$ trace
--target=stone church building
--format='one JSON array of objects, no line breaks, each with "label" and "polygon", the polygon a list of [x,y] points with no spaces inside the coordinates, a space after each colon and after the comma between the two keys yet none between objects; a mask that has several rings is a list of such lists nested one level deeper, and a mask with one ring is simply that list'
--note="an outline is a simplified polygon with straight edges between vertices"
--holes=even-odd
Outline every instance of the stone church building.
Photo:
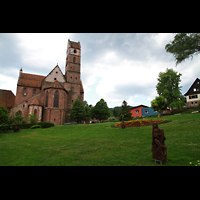
[{"label": "stone church building", "polygon": [[65,70],[65,74],[63,74],[59,66],[55,66],[53,70],[46,76],[37,75],[24,73],[22,69],[20,70],[19,75],[15,100],[15,105],[10,111],[10,115],[14,115],[18,111],[28,122],[28,114],[35,114],[39,121],[43,121],[52,122],[56,124],[56,125],[60,125],[70,121],[70,112],[72,108],[73,104],[77,98],[81,99],[83,102],[84,96],[84,92],[82,83],[81,78],[80,70],[81,64],[81,47],[80,42],[75,42],[68,40],[66,62]]}]

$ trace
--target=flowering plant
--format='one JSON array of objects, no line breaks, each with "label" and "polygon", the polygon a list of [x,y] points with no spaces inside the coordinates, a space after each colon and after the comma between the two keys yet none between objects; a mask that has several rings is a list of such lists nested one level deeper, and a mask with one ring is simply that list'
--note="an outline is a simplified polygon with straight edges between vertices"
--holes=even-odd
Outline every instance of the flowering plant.
[{"label": "flowering plant", "polygon": [[[164,119],[160,120],[137,120],[125,121],[124,124],[125,122],[125,127],[136,127],[145,126],[153,124],[153,122],[158,122],[156,123],[161,122],[166,120]],[[118,127],[121,127],[121,123],[118,123],[114,126]]]}]

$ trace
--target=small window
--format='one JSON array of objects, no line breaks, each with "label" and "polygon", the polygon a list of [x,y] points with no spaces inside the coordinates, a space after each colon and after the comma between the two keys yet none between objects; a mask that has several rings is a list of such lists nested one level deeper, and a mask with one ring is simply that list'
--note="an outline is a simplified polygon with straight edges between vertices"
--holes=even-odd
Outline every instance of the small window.
[{"label": "small window", "polygon": [[199,84],[199,82],[196,83]]},{"label": "small window", "polygon": [[76,53],[76,50],[74,50],[74,53]]},{"label": "small window", "polygon": [[72,80],[72,75],[71,78]]},{"label": "small window", "polygon": [[77,80],[77,76],[75,79]]},{"label": "small window", "polygon": [[37,114],[37,110],[35,108],[34,113],[35,116]]},{"label": "small window", "polygon": [[197,101],[196,103],[195,101],[195,105],[198,105]]},{"label": "small window", "polygon": [[24,88],[24,93],[22,94],[26,95],[26,88]]},{"label": "small window", "polygon": [[58,74],[58,71],[56,71],[56,74]]},{"label": "small window", "polygon": [[191,105],[192,106],[195,104],[192,102]]},{"label": "small window", "polygon": [[76,59],[76,58],[74,56],[73,61],[74,64]]},{"label": "small window", "polygon": [[149,113],[149,110],[147,109],[145,109],[145,113]]},{"label": "small window", "polygon": [[136,110],[136,113],[139,113],[139,110]]},{"label": "small window", "polygon": [[196,92],[196,88],[192,89],[195,91],[193,92]]},{"label": "small window", "polygon": [[36,95],[36,89],[34,89],[33,94],[34,95]]}]

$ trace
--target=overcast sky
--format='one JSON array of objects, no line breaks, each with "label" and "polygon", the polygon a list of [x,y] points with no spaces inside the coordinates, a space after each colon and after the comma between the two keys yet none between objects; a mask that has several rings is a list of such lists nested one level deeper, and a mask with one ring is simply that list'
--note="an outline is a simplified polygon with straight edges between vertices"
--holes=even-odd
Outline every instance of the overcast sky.
[{"label": "overcast sky", "polygon": [[12,90],[15,95],[19,72],[22,67],[24,73],[36,74],[45,76],[58,64],[65,75],[66,51],[68,39],[81,43],[81,77],[84,89],[84,99],[90,104],[94,105],[102,98],[106,101],[109,107],[121,106],[123,100],[127,101],[128,105],[135,106],[142,104],[149,106],[151,101],[158,95],[155,88],[159,72],[165,72],[167,68],[172,68],[182,74],[181,78],[182,94],[185,94],[197,77],[200,78],[200,56],[194,56],[193,60],[187,60],[176,67],[173,55],[165,51],[165,45],[174,39],[174,34],[170,33],[74,33],[15,33],[0,33],[0,89]]}]

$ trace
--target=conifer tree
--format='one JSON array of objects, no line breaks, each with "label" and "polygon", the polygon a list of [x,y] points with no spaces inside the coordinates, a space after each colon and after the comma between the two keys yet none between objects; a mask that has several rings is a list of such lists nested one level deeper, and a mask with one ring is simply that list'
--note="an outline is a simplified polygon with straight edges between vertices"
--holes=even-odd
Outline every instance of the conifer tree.
[{"label": "conifer tree", "polygon": [[82,122],[81,121],[81,120],[85,120],[85,111],[83,103],[80,99],[76,99],[76,100],[73,105],[70,115],[70,120],[72,121],[76,121],[78,123]]},{"label": "conifer tree", "polygon": [[119,114],[120,122],[123,118],[125,122],[126,121],[127,121],[131,119],[132,118],[131,114],[132,115],[129,109],[129,106],[128,106],[126,101],[124,100],[122,104],[122,109]]}]

